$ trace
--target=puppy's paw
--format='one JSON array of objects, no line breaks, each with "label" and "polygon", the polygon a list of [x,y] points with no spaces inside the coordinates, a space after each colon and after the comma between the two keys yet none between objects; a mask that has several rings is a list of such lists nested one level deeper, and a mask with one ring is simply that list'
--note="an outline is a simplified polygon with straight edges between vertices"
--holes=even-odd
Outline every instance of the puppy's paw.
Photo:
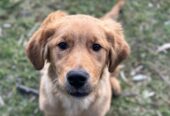
[{"label": "puppy's paw", "polygon": [[113,97],[117,97],[121,95],[121,87],[119,81],[116,79],[118,78],[112,77],[110,79],[112,91],[112,95]]}]

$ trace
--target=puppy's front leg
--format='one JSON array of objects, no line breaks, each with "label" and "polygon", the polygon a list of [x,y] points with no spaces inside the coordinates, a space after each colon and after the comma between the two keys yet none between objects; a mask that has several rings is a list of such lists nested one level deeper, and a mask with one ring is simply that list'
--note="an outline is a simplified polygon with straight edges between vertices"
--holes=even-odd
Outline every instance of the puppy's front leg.
[{"label": "puppy's front leg", "polygon": [[117,78],[115,77],[111,77],[110,79],[112,91],[112,95],[115,97],[119,96],[121,93],[121,87],[119,82]]}]

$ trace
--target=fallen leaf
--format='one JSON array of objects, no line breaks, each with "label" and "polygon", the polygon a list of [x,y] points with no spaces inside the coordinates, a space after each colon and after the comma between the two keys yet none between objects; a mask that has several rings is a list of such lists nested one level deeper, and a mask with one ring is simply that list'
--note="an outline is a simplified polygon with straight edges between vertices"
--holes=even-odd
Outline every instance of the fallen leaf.
[{"label": "fallen leaf", "polygon": [[166,43],[166,44],[161,45],[163,46],[158,47],[157,52],[166,52],[166,50],[170,49],[170,43]]},{"label": "fallen leaf", "polygon": [[149,78],[145,75],[139,74],[137,76],[136,74],[133,78],[133,81],[137,82],[146,80],[147,79]]},{"label": "fallen leaf", "polygon": [[146,90],[144,91],[143,92],[143,97],[145,98],[149,98],[155,95],[155,92]]}]

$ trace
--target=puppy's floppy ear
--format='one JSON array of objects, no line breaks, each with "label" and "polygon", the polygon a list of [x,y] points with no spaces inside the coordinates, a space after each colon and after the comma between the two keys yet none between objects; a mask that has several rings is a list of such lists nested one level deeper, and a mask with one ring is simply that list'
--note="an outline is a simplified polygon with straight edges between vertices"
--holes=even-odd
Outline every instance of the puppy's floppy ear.
[{"label": "puppy's floppy ear", "polygon": [[26,50],[26,54],[31,62],[35,68],[35,69],[40,70],[43,68],[45,61],[46,57],[47,59],[47,53],[48,49],[47,47],[47,43],[50,37],[54,34],[56,30],[56,26],[54,22],[55,22],[60,18],[65,16],[66,14],[66,13],[58,11],[56,12],[54,12],[48,15],[48,17],[44,20],[42,24],[39,28],[33,35],[30,39],[27,46],[25,52]]},{"label": "puppy's floppy ear", "polygon": [[106,20],[104,20],[106,35],[107,38],[110,44],[110,48],[109,52],[108,61],[109,72],[114,72],[114,71],[119,64],[129,55],[130,51],[130,49],[126,41],[125,41],[122,28],[120,24],[110,19]]}]

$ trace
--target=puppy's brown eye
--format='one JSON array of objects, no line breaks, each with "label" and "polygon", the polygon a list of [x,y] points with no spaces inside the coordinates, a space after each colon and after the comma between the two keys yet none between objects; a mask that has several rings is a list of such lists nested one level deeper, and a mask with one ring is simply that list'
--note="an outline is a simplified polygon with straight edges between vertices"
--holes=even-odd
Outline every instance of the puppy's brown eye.
[{"label": "puppy's brown eye", "polygon": [[93,52],[94,51],[98,52],[96,51],[98,51],[102,48],[101,45],[95,43],[95,44],[92,45]]},{"label": "puppy's brown eye", "polygon": [[62,50],[64,50],[68,48],[69,47],[67,43],[65,42],[60,42],[58,45],[58,47]]}]

